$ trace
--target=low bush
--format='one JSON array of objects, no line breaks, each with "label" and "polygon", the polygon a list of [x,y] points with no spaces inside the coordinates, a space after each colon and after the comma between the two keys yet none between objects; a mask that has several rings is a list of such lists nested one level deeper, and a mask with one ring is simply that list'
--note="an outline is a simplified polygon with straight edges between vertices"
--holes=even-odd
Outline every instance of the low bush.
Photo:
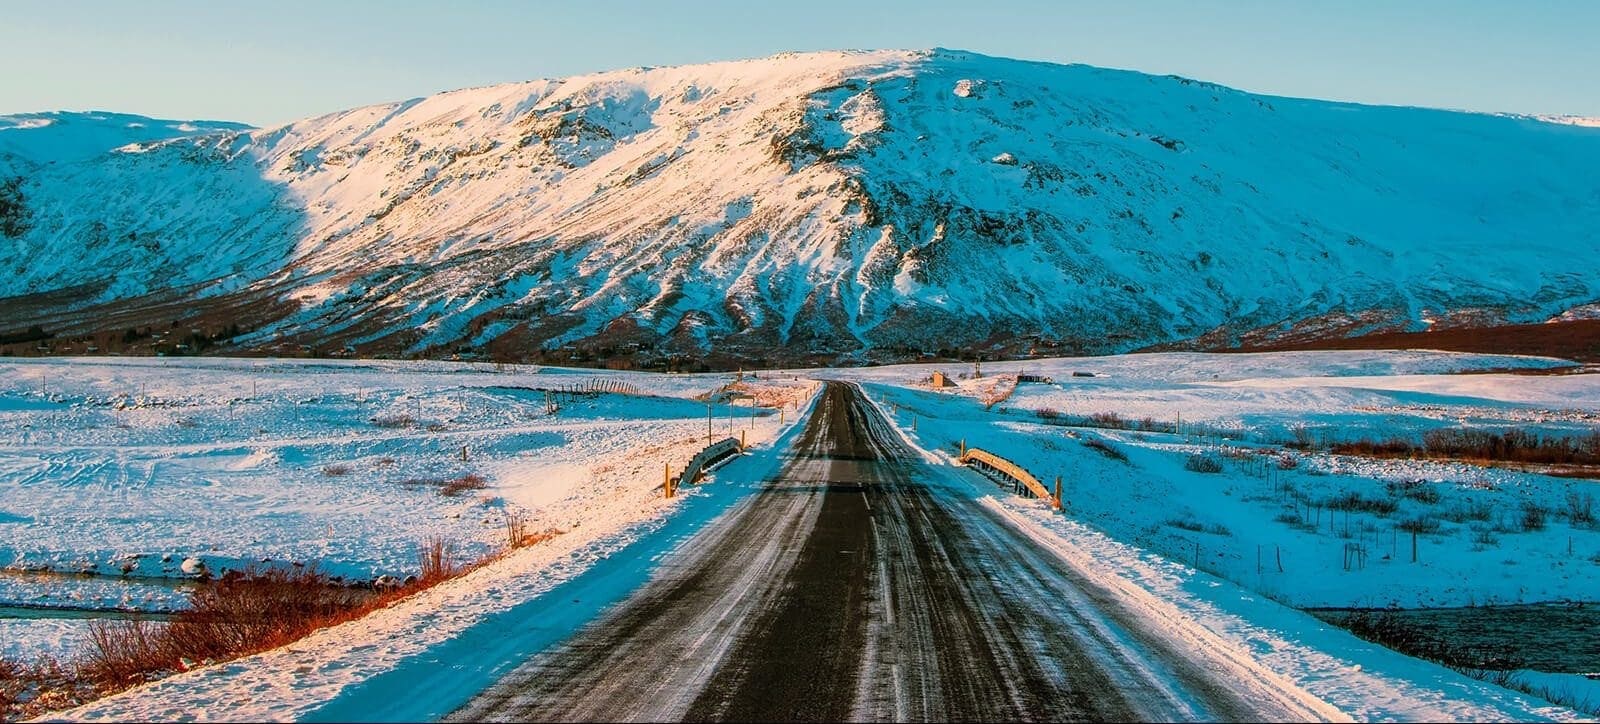
[{"label": "low bush", "polygon": [[1426,486],[1409,489],[1403,493],[1404,497],[1428,505],[1436,505],[1441,502],[1442,498],[1436,489]]},{"label": "low bush", "polygon": [[1403,520],[1396,525],[1402,531],[1421,534],[1433,533],[1441,530],[1441,522],[1436,516],[1426,515]]},{"label": "low bush", "polygon": [[195,588],[190,595],[190,607],[165,624],[138,619],[123,621],[96,620],[90,624],[88,652],[79,667],[86,678],[110,689],[128,686],[172,672],[184,671],[203,662],[227,660],[280,646],[300,638],[314,630],[352,618],[376,597],[370,591],[339,585],[313,567],[236,571]]},{"label": "low bush", "polygon": [[414,426],[416,422],[412,416],[403,414],[395,414],[375,417],[371,419],[372,424],[381,428],[404,428]]},{"label": "low bush", "polygon": [[1185,469],[1193,472],[1204,473],[1220,473],[1223,469],[1222,461],[1215,457],[1204,454],[1192,454],[1187,457],[1184,465]]},{"label": "low bush", "polygon": [[1088,426],[1110,429],[1124,429],[1128,427],[1127,422],[1115,412],[1098,412],[1090,415],[1088,419]]},{"label": "low bush", "polygon": [[1333,510],[1363,512],[1382,516],[1392,514],[1398,510],[1399,504],[1397,500],[1388,497],[1378,498],[1368,498],[1355,491],[1347,491],[1326,500],[1325,506]]},{"label": "low bush", "polygon": [[1493,507],[1487,502],[1474,500],[1456,504],[1441,513],[1443,518],[1459,525],[1468,521],[1478,521],[1483,522],[1491,520],[1493,516]]},{"label": "low bush", "polygon": [[419,553],[420,575],[387,586],[361,587],[346,585],[310,566],[228,572],[219,578],[202,583],[190,593],[190,607],[164,623],[138,619],[121,621],[97,620],[90,624],[87,650],[75,666],[75,681],[93,683],[100,695],[209,663],[230,660],[288,644],[316,630],[355,619],[435,584],[473,570],[494,557],[465,565],[454,559],[454,545],[438,537],[426,540]]},{"label": "low bush", "polygon": [[1111,459],[1126,463],[1130,460],[1124,452],[1110,443],[1101,439],[1092,437],[1087,437],[1083,444],[1087,447]]},{"label": "low bush", "polygon": [[1334,453],[1381,457],[1431,458],[1555,465],[1600,465],[1600,430],[1578,437],[1543,435],[1534,429],[1514,428],[1498,432],[1466,428],[1444,428],[1426,431],[1420,444],[1397,436],[1383,441],[1364,439],[1334,444],[1329,449]]},{"label": "low bush", "polygon": [[1566,514],[1570,524],[1576,526],[1595,526],[1596,518],[1594,511],[1594,497],[1591,493],[1585,492],[1569,491],[1566,496]]},{"label": "low bush", "polygon": [[430,537],[424,540],[419,550],[420,580],[426,583],[432,583],[448,579],[458,574],[460,570],[457,563],[454,544],[440,537]]},{"label": "low bush", "polygon": [[1230,529],[1220,524],[1204,524],[1192,518],[1184,517],[1170,519],[1164,522],[1169,526],[1194,532],[1200,532],[1223,536],[1232,536]]},{"label": "low bush", "polygon": [[1523,501],[1521,509],[1521,526],[1523,531],[1528,532],[1542,531],[1546,525],[1546,510],[1541,506],[1531,501]]},{"label": "low bush", "polygon": [[449,497],[455,497],[467,492],[485,489],[488,485],[487,479],[475,473],[469,473],[447,481],[440,486],[440,494]]},{"label": "low bush", "polygon": [[52,656],[42,654],[29,662],[0,657],[0,721],[23,721],[94,698],[96,693],[93,686],[79,679],[70,666],[65,666]]},{"label": "low bush", "polygon": [[1165,521],[1166,525],[1177,528],[1190,531],[1199,532],[1204,530],[1204,525],[1191,518],[1176,518]]}]

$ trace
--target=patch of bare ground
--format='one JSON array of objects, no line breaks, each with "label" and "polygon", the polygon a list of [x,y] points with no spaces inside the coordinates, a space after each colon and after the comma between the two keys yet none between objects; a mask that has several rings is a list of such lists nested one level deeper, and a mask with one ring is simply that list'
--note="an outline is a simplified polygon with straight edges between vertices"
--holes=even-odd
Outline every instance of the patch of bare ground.
[{"label": "patch of bare ground", "polygon": [[1344,338],[1326,338],[1282,344],[1264,343],[1228,348],[1217,347],[1210,351],[1240,352],[1327,350],[1425,349],[1492,354],[1509,354],[1554,357],[1586,363],[1600,363],[1600,320],[1575,320],[1562,322],[1432,330],[1423,332],[1384,332]]}]

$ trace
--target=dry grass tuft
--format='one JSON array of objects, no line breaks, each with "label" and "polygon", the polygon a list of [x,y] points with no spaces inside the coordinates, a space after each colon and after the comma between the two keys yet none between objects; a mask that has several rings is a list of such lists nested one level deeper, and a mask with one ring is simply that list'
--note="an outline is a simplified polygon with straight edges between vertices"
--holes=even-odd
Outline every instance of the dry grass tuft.
[{"label": "dry grass tuft", "polygon": [[455,497],[467,492],[481,490],[488,487],[487,479],[475,473],[469,473],[460,477],[446,481],[440,488],[440,493],[447,497]]},{"label": "dry grass tuft", "polygon": [[459,569],[455,559],[456,552],[454,544],[440,537],[430,537],[424,540],[419,551],[420,581],[432,583],[445,580],[459,574]]}]

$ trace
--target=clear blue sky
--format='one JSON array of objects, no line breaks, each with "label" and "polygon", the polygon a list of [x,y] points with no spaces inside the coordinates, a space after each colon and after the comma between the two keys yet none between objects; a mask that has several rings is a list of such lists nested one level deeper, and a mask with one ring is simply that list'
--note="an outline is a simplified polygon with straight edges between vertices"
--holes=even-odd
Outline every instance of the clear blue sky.
[{"label": "clear blue sky", "polygon": [[8,66],[0,83],[0,112],[103,109],[166,117],[235,120],[265,125],[369,103],[409,98],[454,88],[643,65],[668,65],[767,55],[784,50],[951,47],[1016,58],[1090,64],[1188,76],[1256,92],[1354,101],[1499,111],[1600,116],[1600,2],[1589,0],[1351,0],[1347,2],[1127,0],[920,0],[659,1],[605,0],[578,2],[357,0],[234,2],[7,0],[0,8],[0,45]]}]

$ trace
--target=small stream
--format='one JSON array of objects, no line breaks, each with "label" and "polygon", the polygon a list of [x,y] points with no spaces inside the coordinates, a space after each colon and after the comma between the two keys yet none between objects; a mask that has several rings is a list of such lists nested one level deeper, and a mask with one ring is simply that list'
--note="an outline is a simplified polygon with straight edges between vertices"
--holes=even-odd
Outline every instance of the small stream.
[{"label": "small stream", "polygon": [[[1527,668],[1550,673],[1584,673],[1600,671],[1600,604],[1527,604],[1515,605],[1428,609],[1398,609],[1389,611],[1403,622],[1430,636],[1464,646],[1507,651]],[[1352,609],[1308,609],[1308,613],[1337,626]]]},{"label": "small stream", "polygon": [[0,605],[0,619],[37,620],[127,620],[136,618],[153,621],[169,621],[175,614],[170,611],[138,611],[119,609],[57,606],[28,606]]}]

